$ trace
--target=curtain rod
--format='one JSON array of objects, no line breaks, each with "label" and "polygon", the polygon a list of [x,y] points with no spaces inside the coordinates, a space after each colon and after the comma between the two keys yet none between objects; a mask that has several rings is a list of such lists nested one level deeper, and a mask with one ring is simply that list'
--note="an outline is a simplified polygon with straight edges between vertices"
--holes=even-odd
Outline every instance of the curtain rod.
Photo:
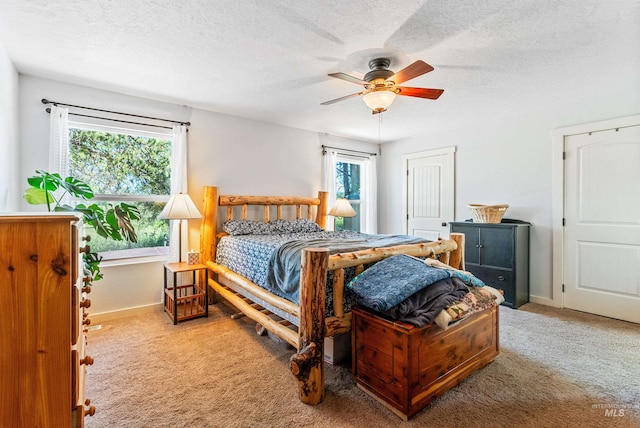
[{"label": "curtain rod", "polygon": [[[69,115],[82,117],[99,119],[104,120],[115,122],[131,124],[147,126],[156,128],[173,129],[173,128],[168,126],[156,125],[138,122],[129,121],[107,118],[102,117],[75,113],[68,113]],[[51,113],[51,109],[49,108],[44,109],[47,113]]]},{"label": "curtain rod", "polygon": [[[101,109],[81,106],[57,102],[48,100],[44,98],[40,101],[44,104],[51,104],[76,108],[96,111],[115,114],[133,117],[135,117],[161,121],[179,124],[181,125],[190,126],[190,122],[177,121],[173,120],[153,117],[133,114],[120,112]],[[149,124],[140,123],[99,117],[79,114],[77,113],[69,113],[78,116],[94,118],[126,123],[136,124],[140,125],[153,126],[170,129],[172,129],[169,127],[160,126]],[[47,112],[50,113],[50,109],[47,109]]]},{"label": "curtain rod", "polygon": [[341,151],[354,153],[358,153],[365,154],[371,156],[375,156],[379,155],[377,153],[373,153],[355,150],[347,149],[336,147],[324,145],[322,145],[322,150],[324,155],[326,152],[325,148],[326,149],[335,149]]}]

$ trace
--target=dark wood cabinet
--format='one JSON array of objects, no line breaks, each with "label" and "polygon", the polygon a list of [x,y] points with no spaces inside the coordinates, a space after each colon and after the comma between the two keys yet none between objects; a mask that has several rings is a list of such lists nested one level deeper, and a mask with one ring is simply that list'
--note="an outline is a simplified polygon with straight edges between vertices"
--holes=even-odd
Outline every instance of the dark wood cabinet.
[{"label": "dark wood cabinet", "polygon": [[450,223],[450,232],[465,233],[465,261],[466,269],[492,287],[503,290],[505,299],[504,305],[516,308],[529,301],[529,245],[530,223],[517,220],[504,219],[500,224],[482,223],[476,223],[468,221]]}]

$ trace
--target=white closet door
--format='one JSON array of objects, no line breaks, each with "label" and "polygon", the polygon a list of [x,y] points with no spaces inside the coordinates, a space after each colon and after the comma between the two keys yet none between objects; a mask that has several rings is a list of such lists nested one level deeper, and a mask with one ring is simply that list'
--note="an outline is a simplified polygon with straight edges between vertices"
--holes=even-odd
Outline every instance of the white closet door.
[{"label": "white closet door", "polygon": [[630,126],[623,128],[606,130],[565,137],[565,182],[564,279],[564,307],[634,322],[640,322],[640,126]]},{"label": "white closet door", "polygon": [[406,187],[407,191],[406,198],[406,234],[422,237],[431,240],[436,240],[440,237],[449,237],[449,231],[448,222],[452,221],[454,216],[454,159],[455,147],[413,154],[405,157],[406,167]]}]

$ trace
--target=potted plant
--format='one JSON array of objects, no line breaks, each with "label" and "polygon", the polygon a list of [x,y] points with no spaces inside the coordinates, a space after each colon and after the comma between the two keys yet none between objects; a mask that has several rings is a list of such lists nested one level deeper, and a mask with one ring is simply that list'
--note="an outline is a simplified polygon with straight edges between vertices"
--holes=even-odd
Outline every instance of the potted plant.
[{"label": "potted plant", "polygon": [[[85,224],[93,228],[99,236],[120,241],[125,240],[135,243],[137,239],[136,232],[131,220],[139,220],[140,213],[136,207],[123,202],[118,204],[108,204],[106,210],[95,203],[88,205],[81,203],[72,206],[61,203],[66,195],[85,200],[93,199],[94,194],[90,186],[82,181],[71,177],[62,178],[59,173],[53,173],[37,170],[36,175],[27,179],[29,186],[23,196],[27,203],[34,205],[46,205],[49,212],[76,212],[81,213]],[[83,253],[84,267],[84,275],[90,277],[89,285],[103,278],[99,265],[102,259],[97,253],[91,252]]]}]

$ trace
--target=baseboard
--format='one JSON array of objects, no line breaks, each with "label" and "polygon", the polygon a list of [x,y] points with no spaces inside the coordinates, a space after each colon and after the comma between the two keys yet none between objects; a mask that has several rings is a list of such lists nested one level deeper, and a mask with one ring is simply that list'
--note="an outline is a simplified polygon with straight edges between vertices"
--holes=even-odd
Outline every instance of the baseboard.
[{"label": "baseboard", "polygon": [[533,303],[541,304],[543,305],[555,307],[562,307],[557,304],[553,299],[544,297],[530,295],[529,297],[529,301]]},{"label": "baseboard", "polygon": [[104,321],[120,318],[131,316],[144,314],[152,312],[163,312],[163,307],[162,303],[157,303],[155,304],[147,305],[130,308],[119,310],[107,312],[97,313],[96,314],[90,313],[91,324],[94,325],[98,324]]}]

